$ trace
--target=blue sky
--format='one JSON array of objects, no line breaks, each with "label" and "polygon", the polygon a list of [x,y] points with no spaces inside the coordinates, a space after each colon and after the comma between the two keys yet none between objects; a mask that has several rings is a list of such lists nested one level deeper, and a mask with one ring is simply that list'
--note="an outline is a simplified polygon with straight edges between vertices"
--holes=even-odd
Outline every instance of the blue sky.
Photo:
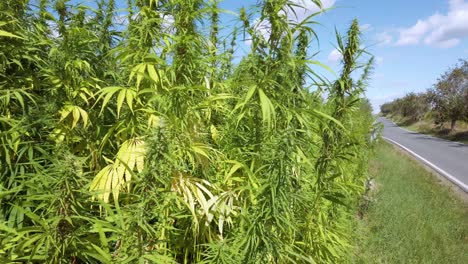
[{"label": "blue sky", "polygon": [[[375,111],[379,111],[379,105],[410,92],[421,92],[432,86],[440,75],[461,58],[468,58],[468,0],[421,0],[417,1],[399,0],[388,1],[366,0],[325,0],[323,4],[333,8],[316,18],[322,25],[315,28],[320,40],[320,46],[312,46],[312,52],[320,51],[316,59],[328,65],[337,72],[339,71],[339,58],[333,50],[336,43],[334,33],[335,26],[340,32],[345,33],[352,19],[357,18],[364,29],[364,44],[376,58],[375,69],[366,95],[371,101]],[[250,6],[255,4],[256,0],[233,1],[229,0],[222,3],[223,8],[236,11],[242,6]],[[305,2],[312,9],[312,5]]]},{"label": "blue sky", "polygon": [[[340,66],[339,58],[334,50],[335,40],[334,30],[336,26],[337,30],[344,34],[353,18],[357,18],[363,27],[364,32],[363,36],[364,44],[376,58],[376,64],[370,85],[366,93],[374,107],[374,111],[378,111],[380,104],[404,95],[409,92],[421,92],[432,86],[440,75],[461,58],[468,59],[468,0],[394,0],[390,1],[378,0],[322,0],[323,5],[332,8],[314,19],[322,24],[314,28],[320,38],[320,46],[312,45],[312,52],[319,52],[315,59],[327,64],[338,73]],[[224,9],[236,12],[244,6],[249,10],[255,6],[257,0],[226,0],[221,2],[220,7]],[[309,0],[290,0],[297,2],[302,2],[307,7],[308,11],[303,10],[304,14],[318,8]],[[225,22],[234,20],[236,16],[224,14],[222,17]],[[240,55],[247,48],[243,42],[236,54]],[[325,74],[328,78],[333,79],[332,75],[318,68],[317,71]],[[124,7],[125,0],[117,0],[119,6]]]}]

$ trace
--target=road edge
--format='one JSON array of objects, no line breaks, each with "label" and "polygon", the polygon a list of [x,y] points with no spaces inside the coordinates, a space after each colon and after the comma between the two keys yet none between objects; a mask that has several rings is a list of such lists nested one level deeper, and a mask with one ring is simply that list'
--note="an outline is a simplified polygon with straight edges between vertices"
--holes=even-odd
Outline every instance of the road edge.
[{"label": "road edge", "polygon": [[400,129],[407,132],[421,135],[440,140],[446,141],[448,143],[456,143],[462,145],[468,145],[468,143],[466,143],[454,140],[450,140],[445,138],[435,136],[430,134],[426,134],[421,132],[416,131],[407,129],[407,128],[402,127],[396,123],[392,120],[388,118],[384,117],[381,117],[387,120],[396,126]]},{"label": "road edge", "polygon": [[468,185],[465,184],[452,175],[435,165],[418,154],[408,148],[397,142],[389,138],[382,136],[382,138],[391,143],[399,147],[407,152],[433,170],[447,179],[467,194],[468,194]]}]

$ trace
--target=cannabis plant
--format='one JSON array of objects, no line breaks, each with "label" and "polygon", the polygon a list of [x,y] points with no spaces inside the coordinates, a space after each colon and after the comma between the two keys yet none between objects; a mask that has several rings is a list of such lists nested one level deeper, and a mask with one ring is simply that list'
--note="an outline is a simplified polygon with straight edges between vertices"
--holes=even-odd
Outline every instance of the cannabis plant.
[{"label": "cannabis plant", "polygon": [[[112,0],[97,0],[90,7],[67,0],[5,0],[0,5],[0,263],[346,263],[351,248],[352,222],[364,184],[372,143],[369,138],[373,122],[364,95],[373,60],[362,48],[358,22],[354,20],[345,38],[337,34],[337,46],[343,57],[343,68],[336,80],[330,81],[318,74],[317,67],[326,67],[312,57],[317,36],[313,29],[315,13],[299,22],[295,12],[302,6],[293,0],[264,0],[250,13],[241,8],[235,28],[224,27],[218,0],[128,0],[124,10],[118,9],[121,2]],[[251,40],[250,49],[237,64],[234,57],[239,41]],[[363,74],[357,81],[351,77]],[[321,7],[320,1],[310,1]]]}]

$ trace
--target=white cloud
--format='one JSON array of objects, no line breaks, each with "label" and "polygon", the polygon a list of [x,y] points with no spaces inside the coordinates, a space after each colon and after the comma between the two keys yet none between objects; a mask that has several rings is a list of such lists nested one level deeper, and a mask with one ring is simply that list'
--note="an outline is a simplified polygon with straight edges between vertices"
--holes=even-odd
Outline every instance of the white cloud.
[{"label": "white cloud", "polygon": [[421,39],[430,29],[429,23],[425,22],[427,21],[418,20],[418,22],[413,26],[409,28],[403,29],[400,30],[400,36],[397,42],[396,41],[396,45],[408,45],[419,44],[419,43]]},{"label": "white cloud", "polygon": [[[456,38],[453,39],[445,40],[434,42],[433,44],[438,47],[443,48],[450,48],[456,46],[460,43],[460,39]],[[432,44],[432,42],[425,40],[425,43],[428,44]]]},{"label": "white cloud", "polygon": [[379,56],[377,56],[376,58],[375,56],[375,61],[377,65],[379,65],[383,64],[384,60],[384,58]]},{"label": "white cloud", "polygon": [[390,44],[393,40],[392,34],[391,36],[388,32],[381,32],[383,33],[378,33],[376,36],[376,40],[379,45],[386,45]]},{"label": "white cloud", "polygon": [[436,13],[428,18],[418,20],[416,24],[408,28],[402,28],[399,32],[399,38],[395,44],[400,46],[409,45],[423,44],[444,48],[448,48],[453,47],[459,44],[463,38],[468,38],[468,3],[463,0],[449,0],[449,10],[447,14]]},{"label": "white cloud", "polygon": [[[308,17],[313,14],[329,8],[335,4],[336,0],[321,0],[321,7],[316,5],[314,1],[308,0],[290,0],[294,4],[284,10],[280,10],[279,14],[286,14],[290,22],[296,23],[301,22]],[[267,20],[260,21],[258,17],[252,23],[257,31],[266,39],[268,39],[270,34],[271,28],[270,22]],[[246,46],[251,44],[251,40],[246,40],[245,42]]]},{"label": "white cloud", "polygon": [[375,96],[370,96],[370,99],[377,101],[387,102],[397,98],[403,95],[405,95],[404,94],[396,92],[388,93],[381,93],[384,91],[379,91],[379,94]]},{"label": "white cloud", "polygon": [[371,77],[374,79],[383,79],[385,78],[385,74],[383,73],[376,73]]},{"label": "white cloud", "polygon": [[388,83],[390,86],[397,87],[404,87],[409,86],[412,84],[409,81],[405,80],[393,80]]},{"label": "white cloud", "polygon": [[333,50],[332,50],[328,56],[328,62],[331,63],[335,64],[335,63],[339,62],[342,58],[342,54],[336,49],[335,49]]},{"label": "white cloud", "polygon": [[373,29],[371,25],[369,24],[364,24],[360,25],[360,30],[363,32],[371,31]]},{"label": "white cloud", "polygon": [[266,20],[260,21],[260,19],[258,18],[256,19],[255,19],[253,23],[255,26],[255,30],[260,33],[263,37],[263,38],[268,39],[271,32],[271,24]]},{"label": "white cloud", "polygon": [[380,106],[385,103],[389,102],[397,98],[404,96],[404,93],[385,93],[385,91],[381,91],[383,90],[377,92],[379,92],[379,95],[375,96],[369,96],[369,99],[372,105],[373,111],[375,113],[381,112],[380,111]]},{"label": "white cloud", "polygon": [[291,21],[298,22],[302,21],[309,16],[313,14],[329,8],[333,6],[335,4],[336,0],[322,0],[321,2],[322,6],[320,7],[315,4],[314,1],[308,0],[291,0],[292,3],[297,5],[299,6],[291,6],[291,9],[286,10],[286,13],[288,17]]},{"label": "white cloud", "polygon": [[46,22],[50,30],[50,37],[54,39],[56,39],[60,37],[59,29],[58,28],[58,24],[54,21],[48,21]]}]

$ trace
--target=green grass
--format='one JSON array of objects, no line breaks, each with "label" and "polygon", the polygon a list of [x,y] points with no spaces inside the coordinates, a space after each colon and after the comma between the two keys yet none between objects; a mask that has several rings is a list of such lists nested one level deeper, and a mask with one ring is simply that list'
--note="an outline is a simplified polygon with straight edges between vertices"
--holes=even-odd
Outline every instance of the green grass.
[{"label": "green grass", "polygon": [[414,161],[387,143],[381,143],[376,152],[376,156],[371,165],[371,174],[375,179],[377,186],[371,195],[372,200],[362,220],[359,220],[357,227],[358,235],[357,249],[355,263],[451,263],[468,263],[468,203],[455,196],[448,187],[440,184],[438,179]]},{"label": "green grass", "polygon": [[404,126],[403,127],[409,130],[417,132],[431,135],[437,137],[453,141],[461,142],[467,144],[468,144],[468,126],[464,123],[460,124],[455,128],[455,132],[450,133],[450,130],[446,124],[441,128],[437,128],[432,122],[425,121],[421,121],[416,123]]},{"label": "green grass", "polygon": [[455,131],[450,132],[450,125],[448,121],[441,126],[436,126],[433,120],[429,119],[424,119],[416,122],[407,118],[399,116],[386,116],[400,126],[412,131],[430,135],[448,140],[465,143],[468,144],[468,122],[458,121],[455,127]]}]

